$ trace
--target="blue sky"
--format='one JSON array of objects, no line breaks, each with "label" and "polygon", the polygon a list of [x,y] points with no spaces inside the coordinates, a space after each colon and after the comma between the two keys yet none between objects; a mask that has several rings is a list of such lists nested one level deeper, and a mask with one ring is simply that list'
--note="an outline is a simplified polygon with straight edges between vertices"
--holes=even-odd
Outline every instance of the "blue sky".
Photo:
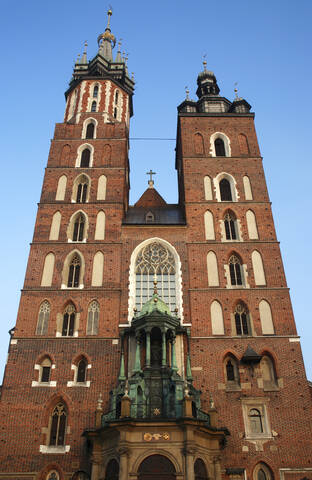
[{"label": "blue sky", "polygon": [[[207,67],[215,72],[222,95],[234,99],[234,83],[238,82],[239,94],[248,100],[256,114],[256,127],[279,239],[299,333],[302,337],[302,345],[308,377],[312,380],[312,333],[309,306],[312,265],[310,246],[312,223],[310,219],[311,197],[311,26],[312,3],[308,1],[266,0],[259,2],[224,0],[218,2],[177,0],[150,2],[139,0],[127,1],[117,0],[113,2],[112,32],[123,41],[123,48],[129,55],[129,70],[135,74],[134,116],[131,125],[131,137],[153,137],[176,138],[176,107],[185,98],[185,86],[189,86],[191,98],[195,98],[197,74],[202,70],[202,57],[206,53]],[[62,122],[65,104],[63,94],[71,77],[73,62],[82,51],[84,41],[88,39],[88,58],[95,56],[97,35],[105,29],[107,4],[98,1],[88,2],[80,0],[45,2],[34,0],[27,2],[2,0],[0,25],[2,72],[0,79],[2,114],[0,119],[2,136],[1,160],[3,205],[1,222],[2,318],[0,324],[0,369],[4,366],[8,341],[8,330],[15,324],[20,291],[22,287],[44,172],[55,122]],[[145,142],[132,140],[130,151],[131,175],[131,203],[135,202],[147,186],[146,170],[156,170],[156,187],[168,202],[177,202],[177,185],[174,167],[174,141]]]}]

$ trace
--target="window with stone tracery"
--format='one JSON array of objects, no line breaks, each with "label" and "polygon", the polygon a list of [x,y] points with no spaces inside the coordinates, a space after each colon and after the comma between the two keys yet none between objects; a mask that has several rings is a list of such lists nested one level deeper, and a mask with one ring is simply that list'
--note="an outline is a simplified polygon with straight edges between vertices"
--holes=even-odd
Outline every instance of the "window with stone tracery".
[{"label": "window with stone tracery", "polygon": [[44,335],[47,333],[48,329],[48,325],[50,314],[50,303],[46,300],[41,303],[39,310],[36,332],[37,335]]},{"label": "window with stone tracery", "polygon": [[243,285],[243,283],[242,268],[241,263],[238,257],[234,255],[232,255],[229,260],[229,267],[231,283],[232,286],[238,286]]},{"label": "window with stone tracery", "polygon": [[78,288],[79,286],[80,272],[81,263],[80,259],[78,255],[74,255],[71,262],[70,263],[69,269],[67,286],[73,288]]},{"label": "window with stone tracery", "polygon": [[136,280],[136,307],[139,312],[143,305],[152,297],[154,290],[154,281],[157,281],[157,289],[159,297],[168,305],[171,311],[174,311],[177,305],[176,296],[176,270],[175,261],[172,253],[162,244],[155,242],[147,245],[140,251],[137,257],[135,266]]},{"label": "window with stone tracery", "polygon": [[54,446],[61,446],[65,444],[65,437],[67,418],[67,412],[64,403],[60,403],[55,406],[50,421],[50,434],[49,445]]},{"label": "window with stone tracery", "polygon": [[64,312],[63,319],[62,332],[62,336],[74,336],[75,324],[76,311],[73,304],[69,304],[66,308]]},{"label": "window with stone tracery", "polygon": [[236,218],[232,212],[227,212],[224,217],[224,224],[225,230],[226,240],[236,240],[238,239],[237,230],[237,225]]},{"label": "window with stone tracery", "polygon": [[251,335],[251,331],[249,319],[249,314],[247,308],[243,303],[238,303],[235,309],[234,316],[235,320],[236,334],[239,335]]},{"label": "window with stone tracery", "polygon": [[96,335],[98,332],[99,320],[99,316],[100,308],[99,303],[95,300],[90,303],[88,310],[87,331],[87,335]]}]

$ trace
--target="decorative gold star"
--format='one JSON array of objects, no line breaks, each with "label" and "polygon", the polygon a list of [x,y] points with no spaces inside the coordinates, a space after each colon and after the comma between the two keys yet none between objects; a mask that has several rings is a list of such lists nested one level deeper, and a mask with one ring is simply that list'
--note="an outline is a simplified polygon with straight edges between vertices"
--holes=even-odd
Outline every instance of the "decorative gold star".
[{"label": "decorative gold star", "polygon": [[154,415],[157,416],[161,414],[159,413],[161,413],[159,408],[155,408],[153,412]]}]

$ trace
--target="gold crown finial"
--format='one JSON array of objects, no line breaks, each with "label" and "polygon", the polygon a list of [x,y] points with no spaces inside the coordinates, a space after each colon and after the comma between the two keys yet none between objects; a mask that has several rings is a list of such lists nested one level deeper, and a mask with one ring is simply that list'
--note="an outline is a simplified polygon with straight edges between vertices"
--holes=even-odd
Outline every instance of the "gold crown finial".
[{"label": "gold crown finial", "polygon": [[110,17],[111,17],[113,13],[112,11],[112,7],[110,6],[107,12],[108,18],[107,28],[110,28]]}]

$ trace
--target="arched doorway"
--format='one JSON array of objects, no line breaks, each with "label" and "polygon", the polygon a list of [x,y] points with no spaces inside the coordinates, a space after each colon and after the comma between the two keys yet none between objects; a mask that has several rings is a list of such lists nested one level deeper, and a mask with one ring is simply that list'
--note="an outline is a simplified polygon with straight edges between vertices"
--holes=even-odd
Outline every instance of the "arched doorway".
[{"label": "arched doorway", "polygon": [[194,465],[194,468],[195,480],[208,480],[208,478],[205,465],[203,461],[201,459],[197,459]]},{"label": "arched doorway", "polygon": [[138,473],[138,480],[159,480],[157,479],[166,480],[175,480],[176,476],[175,468],[171,461],[167,458],[161,455],[152,455],[144,459],[139,468]]},{"label": "arched doorway", "polygon": [[106,469],[105,480],[118,480],[119,478],[119,466],[118,462],[114,459],[113,459],[109,461]]}]

